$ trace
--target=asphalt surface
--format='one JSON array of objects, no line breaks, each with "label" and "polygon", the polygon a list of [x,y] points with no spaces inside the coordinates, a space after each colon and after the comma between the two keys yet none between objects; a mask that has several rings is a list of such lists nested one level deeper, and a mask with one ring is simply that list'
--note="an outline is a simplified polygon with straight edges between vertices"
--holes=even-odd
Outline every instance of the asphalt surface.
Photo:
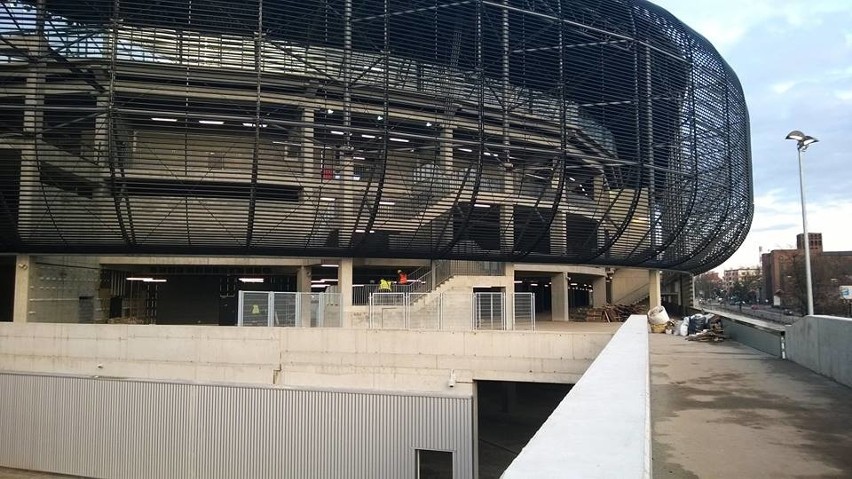
[{"label": "asphalt surface", "polygon": [[690,342],[679,336],[652,334],[650,339],[651,359],[651,395],[654,478],[852,478],[852,390],[788,361],[775,358],[732,341],[713,343]]}]

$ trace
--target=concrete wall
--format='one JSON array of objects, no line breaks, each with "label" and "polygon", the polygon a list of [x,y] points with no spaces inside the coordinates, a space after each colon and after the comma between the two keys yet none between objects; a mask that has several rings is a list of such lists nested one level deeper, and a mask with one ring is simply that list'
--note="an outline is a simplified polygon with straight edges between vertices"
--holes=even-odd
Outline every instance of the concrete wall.
[{"label": "concrete wall", "polygon": [[[16,291],[16,296],[21,302],[20,306],[21,316],[15,321],[46,321],[49,317],[51,322],[67,322],[76,323],[82,320],[96,321],[102,318],[101,302],[98,295],[100,269],[96,259],[88,257],[55,256],[33,257],[29,259],[28,268],[16,268],[16,275],[28,275],[28,281],[24,282],[18,277],[15,285],[26,285],[28,291]],[[91,302],[90,317],[81,318],[81,302]]]},{"label": "concrete wall", "polygon": [[627,268],[620,268],[615,270],[612,279],[612,300],[613,304],[630,304],[634,302],[648,297],[649,289],[649,273],[647,269]]},{"label": "concrete wall", "polygon": [[847,386],[852,387],[852,319],[827,316],[807,316],[786,327],[786,350],[788,359]]},{"label": "concrete wall", "polygon": [[[1,323],[0,328],[0,371],[166,380],[304,387],[347,388],[395,391],[441,392],[465,396],[473,394],[472,380],[491,380],[572,383],[577,381],[612,336],[612,332],[422,331],[322,328],[266,328],[199,326],[65,324],[43,323]],[[455,373],[456,385],[451,390],[447,383],[451,373]]]},{"label": "concrete wall", "polygon": [[650,460],[651,454],[649,358],[647,323],[645,315],[633,315],[628,319],[584,375],[503,474],[503,479],[569,478],[650,478]]},{"label": "concrete wall", "polygon": [[753,324],[748,323],[727,318],[722,318],[723,328],[724,332],[733,340],[745,345],[779,358],[782,358],[784,337],[783,332],[762,328]]}]

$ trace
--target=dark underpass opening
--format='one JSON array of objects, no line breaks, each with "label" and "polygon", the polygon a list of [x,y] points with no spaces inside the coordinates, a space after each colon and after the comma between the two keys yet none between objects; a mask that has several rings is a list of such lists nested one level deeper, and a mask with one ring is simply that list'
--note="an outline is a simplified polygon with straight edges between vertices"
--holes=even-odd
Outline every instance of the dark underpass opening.
[{"label": "dark underpass opening", "polygon": [[572,384],[535,383],[492,381],[476,381],[478,434],[478,466],[480,479],[498,479],[571,389]]}]

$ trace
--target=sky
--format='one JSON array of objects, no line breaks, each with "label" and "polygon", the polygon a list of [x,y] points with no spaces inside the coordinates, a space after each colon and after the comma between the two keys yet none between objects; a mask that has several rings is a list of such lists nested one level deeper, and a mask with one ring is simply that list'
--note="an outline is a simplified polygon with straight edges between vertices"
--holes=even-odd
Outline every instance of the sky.
[{"label": "sky", "polygon": [[803,155],[805,190],[809,232],[822,232],[824,249],[828,251],[852,251],[852,0],[650,0],[671,13],[709,40],[738,75],[745,93],[750,115],[755,209],[752,227],[742,247],[716,271],[759,265],[759,251],[795,247],[795,236],[803,231],[796,144],[784,138],[791,130],[799,130],[818,139]]}]

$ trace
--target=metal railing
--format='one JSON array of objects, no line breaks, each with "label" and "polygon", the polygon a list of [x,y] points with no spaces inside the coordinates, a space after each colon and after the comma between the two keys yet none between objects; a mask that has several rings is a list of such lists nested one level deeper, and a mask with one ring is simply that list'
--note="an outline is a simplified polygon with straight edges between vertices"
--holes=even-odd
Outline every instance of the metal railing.
[{"label": "metal railing", "polygon": [[380,285],[375,283],[353,285],[352,305],[369,305],[371,295],[379,293],[405,293],[409,294],[433,292],[436,288],[453,276],[501,276],[505,274],[505,264],[501,262],[446,260],[438,260],[433,263],[432,267],[420,267],[409,274],[409,279],[406,284],[392,283],[389,290],[380,290]]},{"label": "metal railing", "polygon": [[342,312],[339,293],[307,293],[285,292],[251,291],[240,291],[238,299],[238,326],[297,327],[341,327]]},{"label": "metal railing", "polygon": [[460,331],[473,330],[535,330],[534,293],[513,293],[515,315],[510,315],[507,308],[506,293],[483,292],[485,293],[376,293],[370,296],[369,327],[373,329],[456,330]]}]

